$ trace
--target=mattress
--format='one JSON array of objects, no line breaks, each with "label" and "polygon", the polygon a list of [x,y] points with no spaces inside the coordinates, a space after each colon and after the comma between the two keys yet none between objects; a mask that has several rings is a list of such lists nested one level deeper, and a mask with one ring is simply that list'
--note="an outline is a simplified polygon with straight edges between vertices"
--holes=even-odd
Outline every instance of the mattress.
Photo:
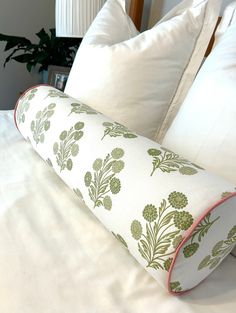
[{"label": "mattress", "polygon": [[235,312],[236,306],[236,259],[232,256],[228,256],[224,262],[202,283],[192,291],[182,296],[176,297],[168,294],[133,258],[117,239],[111,235],[79,199],[60,179],[53,171],[36,153],[22,137],[14,125],[12,111],[0,111],[0,118],[0,299],[0,312],[9,313],[111,313],[152,313],[156,312],[167,313],[177,312],[186,313],[194,312],[201,313]]}]

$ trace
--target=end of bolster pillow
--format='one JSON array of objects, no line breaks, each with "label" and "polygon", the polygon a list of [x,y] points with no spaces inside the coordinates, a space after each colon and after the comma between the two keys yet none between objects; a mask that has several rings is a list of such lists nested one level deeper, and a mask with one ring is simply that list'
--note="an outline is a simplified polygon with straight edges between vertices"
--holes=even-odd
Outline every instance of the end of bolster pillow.
[{"label": "end of bolster pillow", "polygon": [[15,119],[18,129],[38,153],[85,203],[105,226],[115,235],[146,270],[163,286],[173,293],[178,294],[195,287],[215,269],[232,249],[236,241],[236,193],[233,185],[220,177],[208,172],[171,151],[148,139],[131,132],[127,128],[99,113],[90,107],[49,86],[37,86],[30,89],[19,98],[15,111]]}]

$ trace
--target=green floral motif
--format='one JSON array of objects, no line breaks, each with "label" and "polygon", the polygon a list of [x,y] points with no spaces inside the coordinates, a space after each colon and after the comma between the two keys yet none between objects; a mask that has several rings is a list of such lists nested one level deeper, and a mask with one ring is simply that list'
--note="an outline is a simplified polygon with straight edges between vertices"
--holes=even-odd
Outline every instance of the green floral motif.
[{"label": "green floral motif", "polygon": [[78,198],[84,202],[83,196],[81,192],[78,188],[74,188],[76,189],[73,189],[74,193],[78,196]]},{"label": "green floral motif", "polygon": [[58,90],[52,89],[50,90],[49,91],[47,97],[56,98],[56,97],[63,98],[69,98],[69,96],[62,92]]},{"label": "green floral motif", "polygon": [[174,248],[175,249],[179,248],[178,247],[181,243],[183,239],[182,235],[179,235],[175,237],[172,243],[172,244]]},{"label": "green floral motif", "polygon": [[45,132],[49,130],[50,126],[50,122],[49,120],[52,116],[54,113],[54,109],[56,105],[55,103],[52,103],[45,107],[43,111],[39,111],[37,112],[35,117],[36,119],[31,122],[31,130],[33,134],[33,139],[36,143],[36,145],[40,143],[43,143],[45,138]]},{"label": "green floral motif", "polygon": [[107,195],[107,196],[104,197],[103,201],[103,205],[105,209],[110,210],[111,210],[112,206],[112,202],[111,197]]},{"label": "green floral motif", "polygon": [[191,243],[184,247],[183,253],[185,257],[186,258],[190,257],[195,254],[199,247],[199,244],[203,238],[208,232],[209,230],[212,226],[220,217],[218,217],[213,220],[211,220],[211,213],[209,213],[197,226],[194,230],[191,236],[190,242]]},{"label": "green floral motif", "polygon": [[53,166],[52,162],[50,158],[49,157],[46,161],[46,162],[50,167],[54,167]]},{"label": "green floral motif", "polygon": [[181,292],[182,290],[182,286],[181,288],[180,282],[176,281],[175,282],[171,282],[170,285],[170,287],[171,291],[176,292]]},{"label": "green floral motif", "polygon": [[195,253],[198,249],[199,247],[199,243],[193,242],[195,243],[192,243],[186,246],[183,250],[184,255],[186,258],[190,257],[195,254]]},{"label": "green floral motif", "polygon": [[64,130],[59,136],[60,142],[55,142],[53,146],[53,151],[56,156],[56,161],[60,168],[60,171],[67,169],[67,170],[71,170],[73,166],[72,156],[73,157],[74,157],[78,155],[79,151],[79,146],[77,142],[82,138],[83,134],[84,123],[82,122],[77,122],[74,126],[69,129],[69,131]]},{"label": "green floral motif", "polygon": [[118,178],[114,177],[110,180],[110,192],[111,190],[112,194],[116,194],[120,192],[121,187],[120,180]]},{"label": "green floral motif", "polygon": [[85,104],[81,103],[72,103],[71,106],[72,107],[71,111],[69,115],[73,113],[78,114],[86,113],[87,114],[97,114],[97,111],[93,109]]},{"label": "green floral motif", "polygon": [[231,195],[233,193],[231,192],[226,192],[228,191],[224,192],[221,194],[221,197],[222,199],[227,197]]},{"label": "green floral motif", "polygon": [[116,148],[112,150],[111,155],[114,159],[119,159],[123,157],[124,156],[124,152],[123,149],[119,148]]},{"label": "green floral motif", "polygon": [[119,179],[114,176],[121,172],[125,165],[125,164],[121,159],[124,155],[123,149],[119,148],[114,148],[111,153],[107,155],[105,159],[103,160],[99,158],[95,160],[92,167],[94,171],[93,175],[88,171],[85,175],[84,180],[85,184],[88,189],[90,198],[94,203],[94,208],[102,205],[106,210],[111,210],[112,206],[112,200],[109,194],[110,193],[114,195],[119,193],[121,188],[121,183]]},{"label": "green floral motif", "polygon": [[151,148],[147,151],[149,155],[153,157],[153,168],[150,176],[152,176],[157,169],[159,169],[163,172],[167,172],[168,173],[176,171],[178,171],[183,175],[193,175],[197,173],[197,169],[199,169],[199,167],[185,159],[181,158],[178,154],[173,153],[173,152],[163,148],[158,149],[152,148]]},{"label": "green floral motif", "polygon": [[25,114],[28,110],[30,105],[30,101],[35,97],[35,93],[37,92],[37,88],[33,88],[28,94],[27,92],[27,96],[23,96],[20,102],[16,112],[17,112],[17,119],[18,123],[24,123],[25,121]]},{"label": "green floral motif", "polygon": [[157,218],[157,210],[155,206],[153,205],[146,205],[143,211],[143,216],[145,220],[151,223],[152,222],[156,220]]},{"label": "green floral motif", "polygon": [[93,164],[93,168],[95,171],[99,171],[101,169],[103,161],[102,159],[96,159]]},{"label": "green floral motif", "polygon": [[234,237],[235,235],[236,237],[236,224],[229,232],[227,238],[228,239],[230,239]]},{"label": "green floral motif", "polygon": [[169,195],[168,199],[171,206],[177,209],[181,209],[187,206],[188,202],[187,198],[183,193],[177,192],[173,192]]},{"label": "green floral motif", "polygon": [[[235,192],[236,191],[228,192],[230,191],[226,191],[222,193],[221,196],[222,199],[227,197],[231,195],[231,194]],[[236,186],[234,189],[236,190]]]},{"label": "green floral motif", "polygon": [[85,175],[84,180],[86,188],[87,187],[89,187],[91,183],[92,179],[92,176],[91,172],[87,172]]},{"label": "green floral motif", "polygon": [[168,272],[170,269],[173,259],[174,258],[168,258],[164,263],[164,269]]},{"label": "green floral motif", "polygon": [[140,222],[136,220],[134,220],[131,225],[131,232],[134,239],[139,240],[141,238],[142,234],[142,227]]},{"label": "green floral motif", "polygon": [[122,136],[129,139],[136,138],[137,136],[129,131],[126,127],[116,122],[112,123],[113,122],[104,122],[103,125],[105,127],[104,134],[101,140],[102,140],[108,135],[111,137],[115,137]]},{"label": "green floral motif", "polygon": [[123,237],[119,234],[115,234],[113,231],[112,233],[116,238],[116,239],[120,241],[120,244],[121,242],[123,246],[124,245],[127,249],[128,247],[128,246],[126,242]]},{"label": "green floral motif", "polygon": [[183,175],[192,175],[197,174],[198,171],[194,168],[189,166],[184,166],[180,168],[179,167],[179,172]]},{"label": "green floral motif", "polygon": [[181,230],[186,230],[191,226],[193,222],[193,218],[191,214],[189,212],[183,211],[181,212],[175,212],[174,217],[174,224],[176,227],[177,228]]},{"label": "green floral motif", "polygon": [[224,258],[224,257],[228,255],[234,246],[236,242],[236,225],[232,227],[232,228],[229,232],[226,239],[218,242],[215,245],[212,249],[212,251],[211,255],[207,255],[200,263],[198,267],[198,270],[202,270],[204,268],[209,267],[210,270],[215,268]]},{"label": "green floral motif", "polygon": [[[168,200],[163,199],[158,209],[155,205],[149,204],[145,206],[142,213],[146,223],[144,228],[138,220],[134,220],[131,224],[131,233],[134,239],[138,241],[138,249],[141,255],[147,262],[146,266],[155,269],[161,269],[169,271],[172,261],[171,255],[174,253],[183,238],[180,234],[181,230],[186,230],[193,224],[193,218],[190,213],[183,211],[179,211],[179,203],[181,204],[181,209],[188,205],[187,197],[182,193],[174,191],[169,195]],[[178,206],[174,200],[174,195],[179,195],[182,201],[178,202]]]},{"label": "green floral motif", "polygon": [[112,170],[114,173],[118,173],[121,172],[121,171],[124,167],[124,162],[122,160],[118,160],[114,162],[112,166]]}]

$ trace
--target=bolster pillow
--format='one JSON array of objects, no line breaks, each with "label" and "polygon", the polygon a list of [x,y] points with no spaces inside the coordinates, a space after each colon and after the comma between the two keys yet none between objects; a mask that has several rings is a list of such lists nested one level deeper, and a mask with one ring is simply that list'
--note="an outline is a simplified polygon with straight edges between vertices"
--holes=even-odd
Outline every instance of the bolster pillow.
[{"label": "bolster pillow", "polygon": [[232,249],[236,241],[236,196],[234,186],[222,178],[208,172],[171,151],[148,139],[132,132],[122,125],[110,119],[84,104],[49,86],[37,86],[25,92],[18,101],[15,111],[15,121],[19,130],[37,152],[54,170],[75,193],[81,198],[97,217],[130,252],[147,271],[163,286],[173,293],[181,293],[194,287],[215,269]]}]

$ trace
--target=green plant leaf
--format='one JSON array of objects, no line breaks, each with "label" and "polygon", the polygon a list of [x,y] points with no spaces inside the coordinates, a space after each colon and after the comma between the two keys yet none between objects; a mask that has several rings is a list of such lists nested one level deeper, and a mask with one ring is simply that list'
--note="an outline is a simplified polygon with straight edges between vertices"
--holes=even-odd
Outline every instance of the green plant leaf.
[{"label": "green plant leaf", "polygon": [[[47,70],[49,65],[55,65],[62,66],[71,67],[77,50],[82,39],[60,38],[55,37],[55,29],[50,29],[50,34],[46,33],[44,29],[41,29],[36,35],[40,41],[36,44],[32,44],[31,41],[23,37],[0,34],[0,41],[6,41],[5,51],[13,50],[7,57],[4,63],[4,67],[9,61],[14,60],[21,63],[26,63],[27,70],[31,70],[33,66],[39,65],[39,71]],[[29,56],[23,57],[26,53],[31,56],[29,61]]]}]

